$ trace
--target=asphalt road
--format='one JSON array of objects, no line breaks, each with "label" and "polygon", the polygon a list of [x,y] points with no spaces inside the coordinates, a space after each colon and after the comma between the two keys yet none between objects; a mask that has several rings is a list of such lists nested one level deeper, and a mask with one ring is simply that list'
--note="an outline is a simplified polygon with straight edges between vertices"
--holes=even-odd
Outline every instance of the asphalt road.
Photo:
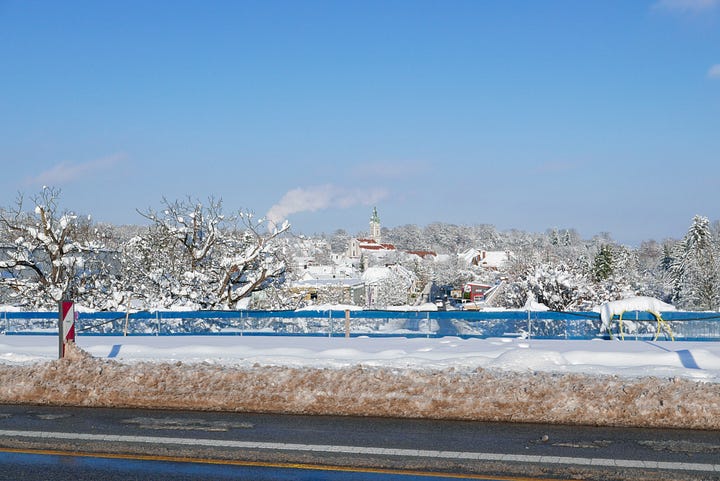
[{"label": "asphalt road", "polygon": [[[367,474],[357,479],[371,479],[368,470],[406,471],[493,476],[523,476],[560,479],[720,479],[720,433],[709,431],[604,428],[396,419],[293,416],[287,415],[68,408],[0,405],[0,480],[11,464],[24,471],[23,480],[50,479],[46,477],[33,478],[27,472],[40,461],[27,462],[27,453],[51,454],[65,464],[61,472],[68,473],[82,465],[98,463],[100,458],[82,456],[81,461],[68,462],[62,453],[82,453],[113,456],[129,466],[138,458],[172,467],[164,474],[187,476],[163,478],[158,474],[154,479],[225,479],[219,475],[215,477],[186,475],[181,471],[196,464],[217,467],[219,461],[246,468],[271,465],[280,470],[298,463],[304,465],[303,469],[354,466]],[[129,473],[122,479],[148,479]],[[256,475],[245,479],[259,479]]]},{"label": "asphalt road", "polygon": [[[267,463],[253,463],[231,462],[220,464],[162,459],[136,459],[125,457],[75,455],[46,453],[31,453],[5,452],[0,449],[0,480],[45,481],[117,481],[140,480],[165,481],[214,480],[253,481],[359,481],[457,481],[458,477],[451,474],[447,476],[398,470],[387,470],[332,468],[314,466],[282,465]],[[498,479],[481,476],[471,477],[477,481],[498,481]]]}]

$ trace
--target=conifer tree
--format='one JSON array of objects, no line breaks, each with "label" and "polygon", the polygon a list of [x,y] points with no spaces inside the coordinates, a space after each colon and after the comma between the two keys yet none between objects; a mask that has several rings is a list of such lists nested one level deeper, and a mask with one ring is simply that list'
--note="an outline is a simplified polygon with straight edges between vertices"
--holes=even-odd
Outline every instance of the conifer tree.
[{"label": "conifer tree", "polygon": [[614,273],[614,257],[612,248],[606,244],[602,244],[599,249],[593,260],[592,269],[591,269],[593,280],[598,281],[606,280]]},{"label": "conifer tree", "polygon": [[688,309],[711,310],[717,310],[720,305],[720,280],[717,251],[718,247],[711,233],[709,220],[705,217],[696,215],[690,228],[682,240],[675,245],[673,260],[669,271],[673,286],[675,301]]}]

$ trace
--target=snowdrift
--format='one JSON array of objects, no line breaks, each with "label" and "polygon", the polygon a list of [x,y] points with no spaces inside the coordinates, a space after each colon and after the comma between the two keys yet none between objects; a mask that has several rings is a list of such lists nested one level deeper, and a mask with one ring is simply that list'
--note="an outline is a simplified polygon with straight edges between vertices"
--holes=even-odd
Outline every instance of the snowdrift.
[{"label": "snowdrift", "polygon": [[0,364],[0,402],[105,407],[151,408],[331,415],[375,416],[628,426],[720,429],[720,384],[682,379],[650,377],[632,378],[610,375],[546,372],[515,372],[506,370],[477,368],[471,370],[352,366],[329,368],[260,365],[234,366],[207,363],[159,362],[126,363],[93,357],[78,347],[73,345],[65,359],[16,365]]}]

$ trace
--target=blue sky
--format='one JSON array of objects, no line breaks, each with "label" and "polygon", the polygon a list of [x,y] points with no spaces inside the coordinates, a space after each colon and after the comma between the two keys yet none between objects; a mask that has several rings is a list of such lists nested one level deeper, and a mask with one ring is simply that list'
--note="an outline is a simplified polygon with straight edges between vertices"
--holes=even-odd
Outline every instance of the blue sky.
[{"label": "blue sky", "polygon": [[19,191],[30,197],[46,184],[61,189],[62,207],[111,223],[143,223],[135,209],[160,208],[162,200],[222,198],[226,213],[241,209],[288,218],[297,233],[366,232],[372,207],[377,205],[384,227],[428,223],[485,224],[536,232],[552,228],[576,228],[584,238],[607,231],[618,241],[635,245],[644,240],[683,236],[695,214],[720,219],[720,0],[604,1],[202,1],[0,1],[0,206],[11,206]]}]

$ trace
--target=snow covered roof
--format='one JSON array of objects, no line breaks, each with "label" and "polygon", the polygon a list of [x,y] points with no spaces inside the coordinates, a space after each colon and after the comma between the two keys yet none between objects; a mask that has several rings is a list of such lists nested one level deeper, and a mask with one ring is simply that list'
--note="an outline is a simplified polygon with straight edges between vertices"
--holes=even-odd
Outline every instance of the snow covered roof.
[{"label": "snow covered roof", "polygon": [[434,251],[414,250],[412,251],[407,251],[407,254],[409,254],[417,256],[424,259],[427,258],[432,257],[436,257],[437,255]]},{"label": "snow covered roof", "polygon": [[357,274],[355,269],[350,266],[341,266],[329,265],[315,266],[309,265],[303,269],[301,279],[335,279],[356,277]]},{"label": "snow covered roof", "polygon": [[385,243],[380,243],[373,239],[357,239],[360,249],[371,250],[394,250],[396,249],[393,244]]},{"label": "snow covered roof", "polygon": [[371,283],[379,281],[386,278],[390,277],[392,273],[389,268],[385,267],[368,267],[362,274],[361,278],[367,283]]},{"label": "snow covered roof", "polygon": [[468,264],[476,265],[481,267],[485,267],[493,269],[498,269],[504,267],[506,263],[514,257],[513,253],[509,251],[492,251],[480,250],[471,248],[457,255]]},{"label": "snow covered roof", "polygon": [[335,279],[305,279],[293,282],[291,287],[299,289],[313,288],[340,287],[359,287],[364,285],[364,281],[362,279],[354,278],[339,278]]},{"label": "snow covered roof", "polygon": [[416,277],[414,273],[406,268],[398,264],[382,267],[370,267],[365,270],[362,275],[362,279],[368,284],[373,284],[385,279],[395,276],[402,279],[410,284],[416,280]]}]

